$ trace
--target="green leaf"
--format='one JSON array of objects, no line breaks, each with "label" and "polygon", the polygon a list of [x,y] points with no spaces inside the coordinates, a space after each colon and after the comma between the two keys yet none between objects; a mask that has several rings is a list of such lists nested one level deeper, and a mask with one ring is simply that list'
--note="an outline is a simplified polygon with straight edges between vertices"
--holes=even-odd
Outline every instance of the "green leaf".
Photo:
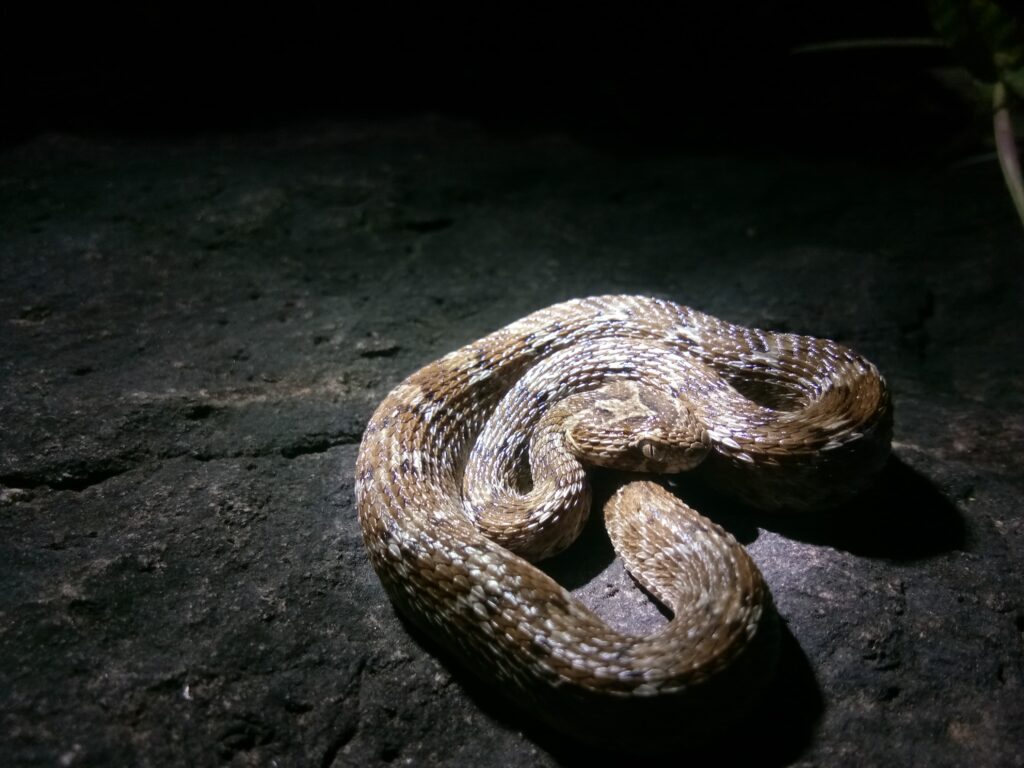
[{"label": "green leaf", "polygon": [[1005,0],[930,0],[929,8],[934,26],[957,53],[964,65],[981,81],[990,84],[1001,81],[1018,97],[1024,98],[1024,26],[1019,11],[1011,10],[1013,4]]},{"label": "green leaf", "polygon": [[1018,99],[1024,100],[1024,67],[1018,69],[1005,71],[1002,78],[1008,90],[1012,91]]}]

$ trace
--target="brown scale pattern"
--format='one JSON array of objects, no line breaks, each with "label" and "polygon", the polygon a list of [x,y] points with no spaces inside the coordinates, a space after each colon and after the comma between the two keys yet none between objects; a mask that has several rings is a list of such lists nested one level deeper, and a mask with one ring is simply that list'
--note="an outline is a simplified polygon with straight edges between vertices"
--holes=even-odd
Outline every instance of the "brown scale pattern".
[{"label": "brown scale pattern", "polygon": [[413,373],[381,403],[367,427],[357,462],[356,495],[364,539],[373,565],[398,609],[498,689],[554,726],[581,738],[626,745],[639,736],[632,724],[667,728],[672,739],[702,735],[739,713],[771,672],[775,633],[769,593],[747,552],[728,534],[652,482],[631,482],[615,495],[604,512],[611,540],[633,576],[671,611],[674,618],[652,635],[637,637],[615,631],[529,562],[568,547],[583,525],[590,499],[583,467],[591,463],[638,471],[677,471],[699,465],[712,481],[745,501],[770,509],[803,509],[833,504],[854,495],[881,466],[889,451],[891,412],[886,386],[873,364],[833,341],[742,328],[670,302],[642,297],[608,296],[571,301],[538,311]]}]

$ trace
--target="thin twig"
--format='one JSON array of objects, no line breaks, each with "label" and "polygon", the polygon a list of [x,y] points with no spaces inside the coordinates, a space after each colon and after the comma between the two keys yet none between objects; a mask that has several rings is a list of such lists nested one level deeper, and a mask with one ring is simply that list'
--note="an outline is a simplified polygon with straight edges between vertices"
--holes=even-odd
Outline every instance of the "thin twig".
[{"label": "thin twig", "polygon": [[934,49],[947,48],[946,43],[938,38],[909,37],[905,38],[871,38],[839,40],[807,44],[795,47],[790,51],[793,54],[836,52],[852,50],[928,48]]},{"label": "thin twig", "polygon": [[1013,126],[1011,121],[1005,85],[1000,81],[995,84],[993,92],[994,115],[993,119],[995,143],[1004,179],[1023,226],[1024,224],[1024,181],[1022,181],[1021,169],[1014,136]]}]

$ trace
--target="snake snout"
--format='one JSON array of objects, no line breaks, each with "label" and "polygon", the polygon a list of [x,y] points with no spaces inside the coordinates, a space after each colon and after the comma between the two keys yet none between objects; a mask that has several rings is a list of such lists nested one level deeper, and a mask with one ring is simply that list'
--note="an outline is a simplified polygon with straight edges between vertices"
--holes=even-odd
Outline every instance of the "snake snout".
[{"label": "snake snout", "polygon": [[698,440],[688,440],[682,441],[658,435],[645,435],[637,440],[634,450],[638,452],[636,469],[640,471],[670,474],[692,470],[704,459],[708,451],[708,447]]}]

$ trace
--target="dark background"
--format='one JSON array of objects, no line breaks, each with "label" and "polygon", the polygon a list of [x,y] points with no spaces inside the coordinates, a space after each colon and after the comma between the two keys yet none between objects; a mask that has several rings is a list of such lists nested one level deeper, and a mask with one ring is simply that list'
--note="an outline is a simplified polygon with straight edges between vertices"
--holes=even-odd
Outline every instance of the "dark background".
[{"label": "dark background", "polygon": [[572,129],[613,141],[685,143],[756,150],[789,147],[845,152],[868,151],[906,157],[949,148],[971,130],[971,109],[934,79],[932,68],[953,62],[946,52],[931,47],[798,53],[799,47],[840,40],[935,37],[924,2],[872,2],[844,4],[802,2],[694,3],[669,12],[616,3],[604,8],[545,10],[507,7],[482,10],[367,8],[349,4],[285,4],[273,10],[162,3],[117,9],[42,3],[3,12],[5,138],[9,141],[52,130],[180,133],[208,129],[252,129],[294,120],[436,112],[485,120],[493,127],[512,129],[539,125]]}]

